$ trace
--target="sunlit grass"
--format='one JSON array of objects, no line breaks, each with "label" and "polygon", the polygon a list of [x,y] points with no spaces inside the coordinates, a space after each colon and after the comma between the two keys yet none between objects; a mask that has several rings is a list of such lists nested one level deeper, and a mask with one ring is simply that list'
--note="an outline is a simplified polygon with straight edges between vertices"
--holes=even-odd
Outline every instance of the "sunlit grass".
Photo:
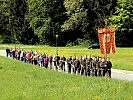
[{"label": "sunlit grass", "polygon": [[30,64],[25,64],[21,62],[7,58],[3,57],[0,57],[0,100],[89,100],[118,100],[132,100],[133,98],[132,93],[133,95],[133,84],[132,82],[116,80],[113,80],[109,78],[83,77],[85,76],[75,75],[69,74],[40,68],[38,66],[34,66]]}]

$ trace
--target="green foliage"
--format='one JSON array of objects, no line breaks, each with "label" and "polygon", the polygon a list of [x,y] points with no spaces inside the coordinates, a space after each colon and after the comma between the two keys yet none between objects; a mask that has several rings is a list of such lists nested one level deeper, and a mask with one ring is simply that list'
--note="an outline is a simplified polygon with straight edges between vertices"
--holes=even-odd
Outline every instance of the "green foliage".
[{"label": "green foliage", "polygon": [[106,18],[110,18],[110,25],[114,25],[117,29],[116,34],[116,42],[118,46],[133,46],[133,42],[131,37],[133,37],[133,33],[132,35],[133,29],[132,30],[133,22],[133,13],[132,9],[133,5],[133,1],[131,0],[76,0],[1,0],[0,3],[0,29],[1,43],[15,43],[17,39],[17,41],[24,44],[44,44],[54,46],[56,41],[55,36],[57,33],[59,36],[58,41],[58,45],[61,46],[65,46],[67,43],[76,41],[79,38],[91,41],[92,42],[98,42],[97,29],[97,28],[101,27],[105,27],[105,24],[104,19]]},{"label": "green foliage", "polygon": [[132,11],[133,7],[133,1],[131,0],[118,0],[118,6],[116,8],[115,16],[114,14],[110,19],[110,21],[111,21],[113,25],[115,25],[117,30],[133,30],[132,28],[133,24],[133,9]]},{"label": "green foliage", "polygon": [[66,20],[62,26],[62,31],[67,31],[71,30],[75,32],[76,29],[76,33],[82,33],[80,34],[76,34],[77,39],[78,38],[82,38],[83,36],[88,39],[91,40],[96,41],[94,42],[98,41],[97,33],[96,29],[99,27],[104,27],[104,19],[108,16],[112,15],[115,5],[116,1],[114,0],[94,0],[96,1],[90,0],[65,0],[64,4],[67,11],[68,20]]},{"label": "green foliage", "polygon": [[[31,28],[29,28],[29,24],[25,18],[25,14],[26,14],[28,10],[27,7],[27,0],[1,0],[0,3],[0,30],[1,40],[2,38],[1,43],[15,43],[16,41],[16,40],[20,43],[28,44],[31,43],[31,44],[36,42],[37,40],[37,39],[33,32]],[[33,38],[36,39],[36,41],[33,40]]]},{"label": "green foliage", "polygon": [[0,3],[0,41],[1,39],[0,43],[10,43],[11,41],[11,35],[9,31],[9,22],[8,18],[9,14],[9,8],[8,10],[9,4],[9,0],[1,0]]},{"label": "green foliage", "polygon": [[[29,19],[30,25],[34,31],[41,39],[45,44],[54,45],[55,43],[55,35],[57,34],[61,36],[64,34],[61,32],[61,28],[60,28],[62,23],[63,23],[65,18],[65,14],[64,13],[65,9],[63,5],[63,1],[61,0],[44,0],[46,1],[38,0],[28,0],[29,14],[28,12],[27,18]],[[58,39],[63,42],[60,43],[59,41],[59,45],[64,42],[63,39],[64,38],[60,38]]]},{"label": "green foliage", "polygon": [[25,64],[8,58],[0,57],[0,95],[1,93],[0,99],[3,100],[8,100],[6,99],[15,100],[21,99],[28,100],[41,100],[45,98],[45,100],[55,100],[64,99],[71,100],[69,99],[76,100],[83,100],[92,99],[96,100],[109,99],[107,100],[125,99],[132,100],[133,98],[132,93],[133,95],[133,83],[131,82],[126,81],[114,80],[107,78],[87,77],[63,73],[50,70],[42,69],[36,66],[34,66],[29,64]]},{"label": "green foliage", "polygon": [[[12,36],[13,40],[14,38],[16,39],[20,42],[26,44],[32,43],[31,44],[36,42],[37,40],[37,39],[33,32],[31,28],[29,28],[29,22],[28,24],[27,19],[25,19],[26,14],[28,13],[27,4],[27,0],[18,0],[20,1],[16,0],[10,0],[9,8],[10,12],[9,19],[10,29]],[[35,39],[36,39],[36,41],[32,40]],[[14,41],[13,41],[14,43],[16,42]]]},{"label": "green foliage", "polygon": [[115,26],[117,31],[116,32],[116,38],[117,36],[116,40],[118,44],[116,45],[121,46],[133,46],[133,39],[132,41],[133,33],[132,35],[133,31],[133,27],[132,29],[133,23],[133,9],[132,11],[133,7],[133,1],[131,0],[118,0],[118,6],[116,8],[115,16],[114,14],[110,19],[111,24]]},{"label": "green foliage", "polygon": [[[76,38],[85,38],[94,41],[98,40],[96,32],[97,25],[96,21],[97,23],[98,20],[102,22],[99,23],[103,23],[103,21],[106,16],[110,16],[112,13],[115,5],[112,4],[114,4],[114,0],[102,1],[104,0],[99,1],[85,0],[64,0],[66,1],[58,0],[44,0],[46,1],[38,0],[28,0],[28,6],[29,12],[27,16],[28,20],[29,18],[30,25],[34,31],[41,39],[45,44],[49,44],[51,45],[55,44],[55,36],[57,33],[60,37],[59,40],[61,44],[58,45],[64,45],[69,41],[74,41],[78,39]],[[66,18],[66,13],[67,15],[68,18]]]},{"label": "green foliage", "polygon": [[[84,9],[83,5],[82,7],[83,3],[83,0],[66,0],[64,3],[65,7],[67,11],[68,12],[66,12],[69,18],[64,24],[62,27],[63,32],[65,30],[73,29],[71,30],[73,30],[79,26],[77,25],[82,25],[82,26],[80,27],[85,28],[85,26],[83,26],[82,23],[83,23],[87,22],[86,17],[87,17],[87,13],[86,9]],[[84,29],[83,30],[84,32]]]}]

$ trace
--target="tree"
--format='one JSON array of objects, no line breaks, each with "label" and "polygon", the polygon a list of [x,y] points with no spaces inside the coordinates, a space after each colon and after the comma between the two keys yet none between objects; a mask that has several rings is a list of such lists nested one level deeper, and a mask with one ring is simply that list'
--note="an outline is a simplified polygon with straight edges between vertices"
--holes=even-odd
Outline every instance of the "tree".
[{"label": "tree", "polygon": [[70,31],[70,30],[74,32],[75,34],[75,38],[81,38],[85,37],[86,39],[95,40],[93,41],[98,41],[96,29],[99,27],[104,27],[104,18],[105,20],[106,16],[110,16],[113,12],[116,4],[116,0],[65,0],[64,3],[65,7],[67,11],[68,20],[66,20],[62,26],[62,31]]},{"label": "tree", "polygon": [[16,41],[16,40],[21,43],[27,44],[31,43],[30,44],[32,43],[33,45],[33,42],[37,42],[32,40],[34,40],[34,38],[38,38],[34,35],[34,33],[30,27],[29,29],[29,24],[26,18],[25,17],[26,14],[28,13],[27,0],[18,0],[20,1],[16,0],[10,0],[9,7],[9,12],[10,10],[9,15],[10,13],[9,17],[9,21],[10,27],[11,31],[10,29],[12,36],[12,40]]},{"label": "tree", "polygon": [[[40,38],[43,42],[45,44],[54,45],[55,43],[55,35],[58,34],[59,36],[60,37],[63,33],[61,32],[61,28],[60,28],[63,23],[65,19],[65,15],[64,13],[65,9],[63,5],[63,0],[44,0],[46,1],[38,0],[28,0],[29,14],[28,12],[27,18],[29,19],[30,25],[34,31]],[[63,39],[60,38],[60,41],[62,41],[62,42],[59,43],[63,43],[63,41]],[[64,44],[59,44],[62,45]]]},{"label": "tree", "polygon": [[10,43],[11,41],[11,35],[9,31],[9,9],[8,8],[9,4],[9,0],[1,0],[0,3],[0,39],[1,41],[0,42],[2,43],[6,42],[4,43]]},{"label": "tree", "polygon": [[133,1],[131,0],[118,0],[118,6],[116,7],[116,11],[114,15],[110,18],[111,25],[114,25],[116,28],[116,37],[117,45],[120,46],[133,46],[133,39],[132,41],[133,33],[132,35],[133,31],[133,27],[132,29],[133,23]]}]

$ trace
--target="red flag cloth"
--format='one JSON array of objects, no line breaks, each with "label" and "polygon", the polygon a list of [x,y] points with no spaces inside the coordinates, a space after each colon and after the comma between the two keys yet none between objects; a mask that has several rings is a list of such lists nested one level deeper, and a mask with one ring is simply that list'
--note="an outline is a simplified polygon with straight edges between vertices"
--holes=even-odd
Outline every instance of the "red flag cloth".
[{"label": "red flag cloth", "polygon": [[117,52],[116,51],[115,36],[115,28],[110,28],[111,40],[112,52],[113,53]]},{"label": "red flag cloth", "polygon": [[105,44],[106,54],[109,54],[110,53],[111,43],[110,44],[111,41],[110,30],[111,29],[105,28],[104,38]]},{"label": "red flag cloth", "polygon": [[105,51],[105,49],[104,36],[104,31],[101,27],[99,30],[98,28],[98,34],[100,46],[101,53],[103,54],[107,53]]},{"label": "red flag cloth", "polygon": [[99,28],[98,30],[98,34],[100,46],[101,53],[104,54],[109,54],[111,49],[112,46],[112,52],[115,53],[116,52],[115,39],[115,29],[113,28]]}]

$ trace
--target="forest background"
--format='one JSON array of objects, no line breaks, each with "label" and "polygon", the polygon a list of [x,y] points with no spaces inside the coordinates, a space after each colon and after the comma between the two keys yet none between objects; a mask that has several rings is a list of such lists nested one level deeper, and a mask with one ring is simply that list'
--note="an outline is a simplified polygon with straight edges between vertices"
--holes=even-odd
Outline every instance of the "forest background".
[{"label": "forest background", "polygon": [[105,23],[104,20],[108,18],[108,26],[111,27],[115,27],[116,29],[116,45],[120,47],[133,47],[133,12],[133,1],[131,0],[0,0],[0,43],[7,43],[34,44],[43,44],[53,46],[57,45],[56,44],[56,40],[55,36],[59,34],[58,41],[58,46],[66,46],[87,45],[93,43],[98,43],[98,36],[97,29],[105,27]]}]

